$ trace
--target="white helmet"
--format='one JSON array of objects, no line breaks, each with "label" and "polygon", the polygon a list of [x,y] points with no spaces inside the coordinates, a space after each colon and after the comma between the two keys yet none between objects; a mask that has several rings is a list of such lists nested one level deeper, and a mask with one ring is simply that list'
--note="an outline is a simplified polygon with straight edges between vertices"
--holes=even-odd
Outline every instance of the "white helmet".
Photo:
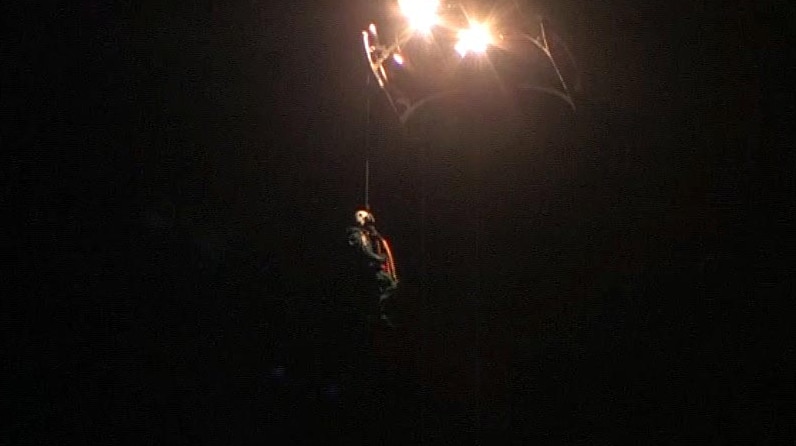
[{"label": "white helmet", "polygon": [[362,209],[355,212],[355,219],[358,224],[362,226],[368,223],[375,224],[375,219],[373,215],[369,211]]}]

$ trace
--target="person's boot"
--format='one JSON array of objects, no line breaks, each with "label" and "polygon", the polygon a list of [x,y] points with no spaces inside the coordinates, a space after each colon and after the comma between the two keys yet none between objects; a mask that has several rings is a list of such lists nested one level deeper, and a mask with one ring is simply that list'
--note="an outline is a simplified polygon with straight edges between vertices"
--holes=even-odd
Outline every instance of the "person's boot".
[{"label": "person's boot", "polygon": [[380,319],[383,324],[384,325],[389,328],[395,328],[395,324],[393,322],[390,317],[383,313],[382,313],[380,317]]}]

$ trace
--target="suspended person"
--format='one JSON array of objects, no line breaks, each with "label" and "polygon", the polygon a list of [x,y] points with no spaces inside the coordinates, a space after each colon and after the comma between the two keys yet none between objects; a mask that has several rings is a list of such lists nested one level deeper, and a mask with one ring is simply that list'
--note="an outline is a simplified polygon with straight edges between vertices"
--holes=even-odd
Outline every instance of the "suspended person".
[{"label": "suspended person", "polygon": [[[375,217],[368,209],[360,209],[355,212],[356,226],[348,228],[348,242],[350,246],[356,248],[361,259],[361,264],[368,275],[372,274],[374,287],[378,295],[378,317],[387,325],[392,327],[393,323],[387,312],[387,307],[398,285],[398,280],[393,256],[388,241],[375,229]],[[372,313],[372,309],[367,312]]]}]

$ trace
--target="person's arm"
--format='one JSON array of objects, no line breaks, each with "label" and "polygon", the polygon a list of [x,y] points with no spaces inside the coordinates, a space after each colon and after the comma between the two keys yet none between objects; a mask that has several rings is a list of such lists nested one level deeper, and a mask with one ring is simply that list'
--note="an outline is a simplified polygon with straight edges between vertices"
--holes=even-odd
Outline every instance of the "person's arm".
[{"label": "person's arm", "polygon": [[349,246],[355,246],[361,248],[362,241],[361,240],[361,232],[358,228],[352,227],[348,229],[348,242]]},{"label": "person's arm", "polygon": [[378,262],[382,262],[386,261],[386,256],[380,255],[373,251],[372,244],[365,241],[364,238],[368,236],[365,232],[358,228],[351,228],[349,231],[349,245],[358,247],[367,258]]},{"label": "person's arm", "polygon": [[377,253],[373,251],[373,243],[362,243],[362,250],[367,257],[378,262],[382,263],[386,261],[386,256]]}]

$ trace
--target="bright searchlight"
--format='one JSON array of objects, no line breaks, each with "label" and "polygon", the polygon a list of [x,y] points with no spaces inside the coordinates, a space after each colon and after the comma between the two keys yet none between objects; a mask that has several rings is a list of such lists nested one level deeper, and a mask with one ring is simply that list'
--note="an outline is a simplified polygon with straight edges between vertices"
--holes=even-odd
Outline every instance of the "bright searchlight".
[{"label": "bright searchlight", "polygon": [[439,23],[438,11],[440,6],[439,0],[399,0],[399,6],[403,14],[407,19],[412,30],[417,31],[424,34],[428,34],[435,25]]},{"label": "bright searchlight", "polygon": [[459,53],[461,57],[465,57],[469,53],[484,53],[493,41],[493,39],[489,30],[484,24],[472,23],[468,29],[460,30],[458,34],[458,41],[455,46],[455,50]]}]

